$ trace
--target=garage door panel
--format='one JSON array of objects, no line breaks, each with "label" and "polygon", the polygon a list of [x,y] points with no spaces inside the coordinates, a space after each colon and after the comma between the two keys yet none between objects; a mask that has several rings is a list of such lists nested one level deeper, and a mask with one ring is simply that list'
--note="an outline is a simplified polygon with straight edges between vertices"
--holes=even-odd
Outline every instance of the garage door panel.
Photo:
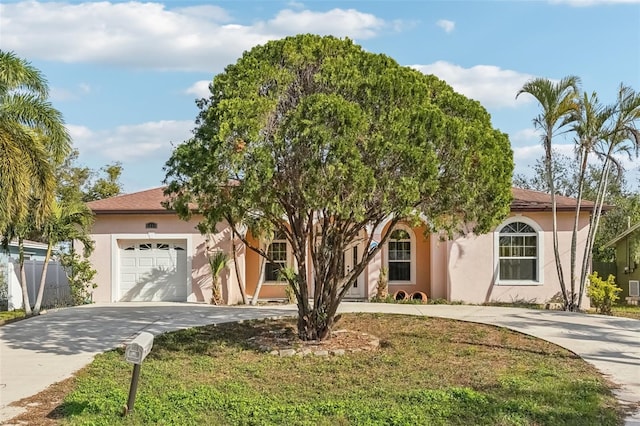
[{"label": "garage door panel", "polygon": [[120,242],[120,269],[119,273],[120,279],[119,300],[124,301],[186,301],[188,276],[187,266],[186,245],[184,241],[173,242],[169,241],[128,241]]},{"label": "garage door panel", "polygon": [[136,265],[136,260],[137,259],[133,258],[122,257],[120,263],[121,267],[127,268],[128,267],[135,267]]},{"label": "garage door panel", "polygon": [[141,267],[153,267],[154,265],[154,258],[150,257],[142,257],[138,259],[138,266]]}]

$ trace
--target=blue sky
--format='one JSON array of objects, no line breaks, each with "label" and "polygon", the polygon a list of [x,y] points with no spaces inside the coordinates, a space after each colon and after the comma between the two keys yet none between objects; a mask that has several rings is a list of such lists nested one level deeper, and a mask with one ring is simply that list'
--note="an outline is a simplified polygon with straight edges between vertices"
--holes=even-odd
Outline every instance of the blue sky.
[{"label": "blue sky", "polygon": [[[480,101],[491,114],[494,126],[509,134],[513,149],[517,173],[530,173],[530,167],[543,152],[531,121],[538,111],[535,101],[524,95],[515,100],[516,91],[531,77],[558,79],[570,74],[580,76],[584,91],[596,91],[603,102],[612,102],[621,81],[640,91],[640,0],[463,1],[268,1],[60,2],[3,0],[0,6],[0,49],[13,51],[43,71],[50,84],[52,102],[63,114],[83,164],[95,168],[117,160],[124,166],[123,182],[126,193],[161,185],[164,175],[162,168],[175,145],[189,138],[197,112],[194,100],[207,95],[207,82],[252,46],[289,35],[305,32],[350,37],[369,51],[387,54],[403,64],[439,76],[461,93]],[[640,162],[635,158],[624,163],[631,172],[630,184],[637,188]],[[558,142],[560,152],[571,153],[571,140]]]}]

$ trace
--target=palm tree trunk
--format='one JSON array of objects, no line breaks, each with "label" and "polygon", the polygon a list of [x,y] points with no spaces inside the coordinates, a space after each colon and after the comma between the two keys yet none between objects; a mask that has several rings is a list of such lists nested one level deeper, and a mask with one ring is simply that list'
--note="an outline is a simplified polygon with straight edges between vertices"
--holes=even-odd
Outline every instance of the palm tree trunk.
[{"label": "palm tree trunk", "polygon": [[48,269],[48,265],[50,261],[52,249],[51,243],[48,243],[47,251],[43,265],[42,273],[40,282],[38,292],[33,311],[34,314],[39,314],[43,298],[44,290],[46,282],[46,278]]},{"label": "palm tree trunk", "polygon": [[[581,204],[584,185],[584,178],[586,173],[588,154],[588,150],[581,148],[581,158],[580,173],[578,177],[578,190],[572,235],[571,244],[571,262],[570,266],[571,278],[571,288],[572,298],[575,293],[576,281],[577,243],[577,237],[580,213]],[[577,302],[577,309],[580,308],[581,295]],[[575,300],[572,300],[572,304],[576,304]],[[582,290],[582,285],[580,285],[580,293]]]},{"label": "palm tree trunk", "polygon": [[22,237],[18,237],[19,263],[19,269],[20,279],[23,298],[23,305],[25,313],[25,316],[29,316],[33,314],[32,313],[27,285],[26,274],[24,266],[25,259],[24,258],[24,241]]},{"label": "palm tree trunk", "polygon": [[608,178],[610,171],[610,162],[607,156],[605,160],[603,167],[595,203],[592,215],[590,219],[590,225],[585,246],[583,257],[583,261],[581,273],[580,292],[580,297],[579,301],[581,302],[583,296],[587,278],[590,267],[590,260],[595,240],[595,236],[598,228],[605,197],[606,188],[608,184]]},{"label": "palm tree trunk", "polygon": [[549,187],[552,205],[552,234],[555,263],[564,303],[563,310],[572,310],[572,304],[573,296],[568,295],[564,278],[559,250],[557,223],[557,206],[554,179],[552,168],[552,158],[551,135],[548,135],[545,142],[545,159],[548,185]]}]

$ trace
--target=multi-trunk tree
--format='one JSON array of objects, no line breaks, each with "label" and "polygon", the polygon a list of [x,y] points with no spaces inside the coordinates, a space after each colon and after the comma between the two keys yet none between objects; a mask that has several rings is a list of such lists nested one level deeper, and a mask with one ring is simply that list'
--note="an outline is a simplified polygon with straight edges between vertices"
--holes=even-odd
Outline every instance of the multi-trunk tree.
[{"label": "multi-trunk tree", "polygon": [[[282,273],[296,297],[298,308],[298,334],[303,340],[327,338],[334,324],[339,303],[366,266],[379,252],[399,221],[424,221],[431,232],[487,231],[508,214],[511,197],[512,153],[507,136],[491,127],[489,115],[479,103],[456,93],[445,82],[398,64],[386,55],[367,53],[349,40],[301,34],[255,47],[213,79],[210,98],[198,102],[201,110],[193,137],[176,148],[166,165],[169,205],[185,219],[195,212],[203,215],[204,229],[225,221],[236,237],[265,258],[271,257],[264,245],[253,245],[244,230],[267,241],[277,232],[285,237],[291,248],[297,269],[287,269]],[[350,271],[345,272],[343,254],[349,246],[362,239],[366,248]],[[375,245],[373,230],[388,221],[388,230]]]}]

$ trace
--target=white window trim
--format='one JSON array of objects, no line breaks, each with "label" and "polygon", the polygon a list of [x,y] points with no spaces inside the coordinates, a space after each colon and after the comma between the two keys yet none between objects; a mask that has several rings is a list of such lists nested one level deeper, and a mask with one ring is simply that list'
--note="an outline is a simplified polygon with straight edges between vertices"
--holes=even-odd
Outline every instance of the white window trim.
[{"label": "white window trim", "polygon": [[[410,263],[410,280],[389,280],[388,285],[416,285],[416,237],[414,231],[409,226],[402,224],[398,224],[393,229],[389,229],[388,233],[397,230],[404,230],[409,234],[410,238],[411,256]],[[389,269],[389,258],[388,247],[389,239],[383,246],[384,265]]]},{"label": "white window trim", "polygon": [[[525,216],[517,215],[508,218],[498,226],[494,232],[494,263],[495,285],[506,286],[521,286],[544,285],[544,232],[537,222]],[[520,222],[530,226],[536,231],[537,255],[537,264],[538,268],[536,280],[500,280],[500,264],[499,247],[500,233],[505,226],[516,222]]]},{"label": "white window trim", "polygon": [[[287,258],[286,263],[286,267],[295,266],[295,262],[293,262],[293,254],[291,246],[286,238],[284,239],[272,240],[267,244],[266,242],[261,245],[266,254],[268,247],[271,243],[276,242],[284,242],[286,245],[286,252]],[[265,276],[266,272],[266,265],[268,261],[265,257],[260,260],[264,261],[264,265],[260,279],[262,280],[263,285],[272,286],[285,286],[289,284],[285,281],[268,281]]]}]

